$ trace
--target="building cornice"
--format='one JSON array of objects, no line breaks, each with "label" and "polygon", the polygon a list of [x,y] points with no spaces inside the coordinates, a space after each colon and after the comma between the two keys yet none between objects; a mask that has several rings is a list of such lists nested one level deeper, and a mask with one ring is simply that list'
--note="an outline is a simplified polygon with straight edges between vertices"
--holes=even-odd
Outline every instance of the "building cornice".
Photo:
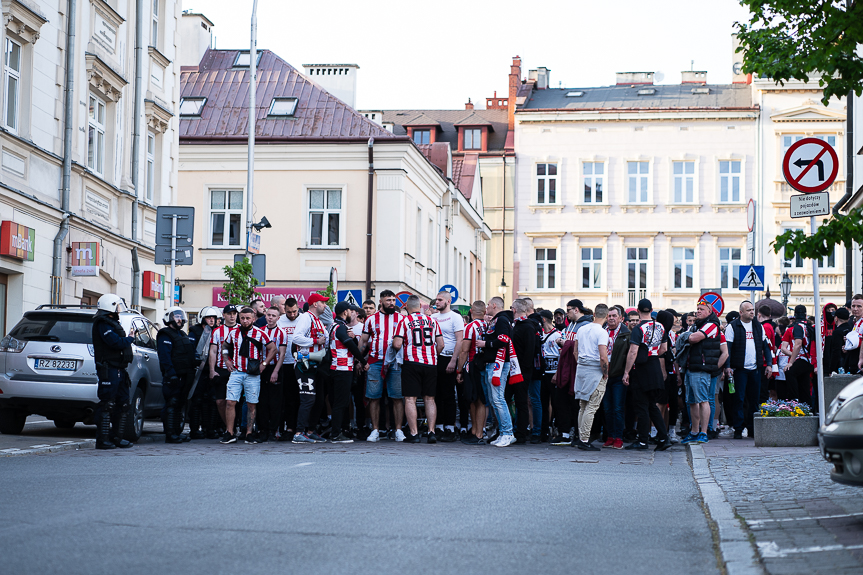
[{"label": "building cornice", "polygon": [[564,231],[540,231],[536,232],[524,232],[524,235],[530,238],[541,238],[545,237],[556,238],[561,238],[568,232]]},{"label": "building cornice", "polygon": [[655,121],[670,120],[674,121],[683,120],[731,120],[735,119],[756,120],[759,114],[759,107],[751,108],[670,108],[666,109],[648,108],[642,109],[628,108],[560,109],[536,109],[516,110],[515,117],[518,123],[555,123],[601,121]]}]

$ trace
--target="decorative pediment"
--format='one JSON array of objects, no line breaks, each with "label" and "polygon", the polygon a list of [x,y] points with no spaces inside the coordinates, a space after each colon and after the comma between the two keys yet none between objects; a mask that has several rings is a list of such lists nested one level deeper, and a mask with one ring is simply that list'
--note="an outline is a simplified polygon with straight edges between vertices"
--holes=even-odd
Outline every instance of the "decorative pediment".
[{"label": "decorative pediment", "polygon": [[168,109],[153,100],[145,99],[145,113],[148,127],[159,133],[164,133],[168,128],[170,121],[173,115]]},{"label": "decorative pediment", "polygon": [[128,84],[127,80],[95,54],[87,52],[85,58],[87,73],[89,85],[100,93],[106,98],[112,101],[117,101],[122,95],[122,89]]},{"label": "decorative pediment", "polygon": [[821,104],[808,98],[802,105],[791,109],[783,110],[771,115],[771,121],[776,122],[846,122],[846,116],[844,112],[822,106]]},{"label": "decorative pediment", "polygon": [[10,30],[16,35],[23,40],[33,44],[39,39],[41,26],[49,20],[39,12],[38,8],[22,0],[2,0],[2,11],[4,22],[4,26]]}]

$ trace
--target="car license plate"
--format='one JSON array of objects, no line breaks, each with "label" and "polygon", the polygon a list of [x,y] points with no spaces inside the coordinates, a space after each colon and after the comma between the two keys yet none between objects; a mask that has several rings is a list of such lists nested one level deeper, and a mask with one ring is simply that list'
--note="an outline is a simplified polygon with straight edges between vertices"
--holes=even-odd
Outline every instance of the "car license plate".
[{"label": "car license plate", "polygon": [[77,360],[44,359],[37,358],[34,365],[35,369],[46,370],[76,371],[77,367]]}]

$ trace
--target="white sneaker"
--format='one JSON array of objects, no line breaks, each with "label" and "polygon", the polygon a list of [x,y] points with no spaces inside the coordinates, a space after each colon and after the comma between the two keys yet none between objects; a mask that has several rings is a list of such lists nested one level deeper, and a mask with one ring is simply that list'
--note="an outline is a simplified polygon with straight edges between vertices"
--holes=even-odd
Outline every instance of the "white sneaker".
[{"label": "white sneaker", "polygon": [[406,439],[405,435],[401,429],[397,429],[395,433],[395,441],[398,442],[402,442]]},{"label": "white sneaker", "polygon": [[[380,438],[379,430],[375,429],[369,434],[369,435],[366,440],[366,441],[371,442],[378,442]],[[402,439],[404,439],[404,435],[402,433]]]},{"label": "white sneaker", "polygon": [[497,439],[494,440],[489,442],[490,445],[497,446],[501,442],[504,437],[503,435],[499,435]]},{"label": "white sneaker", "polygon": [[515,441],[515,437],[512,435],[505,435],[500,438],[498,442],[494,444],[497,447],[505,447],[511,445]]},{"label": "white sneaker", "polygon": [[674,428],[673,428],[669,430],[668,435],[669,440],[674,444],[679,443],[680,439],[677,434]]},{"label": "white sneaker", "polygon": [[748,429],[744,428],[742,432],[742,437],[747,438],[748,436]]},{"label": "white sneaker", "polygon": [[719,437],[722,438],[729,438],[733,437],[734,433],[734,429],[732,427],[728,427],[719,433]]}]

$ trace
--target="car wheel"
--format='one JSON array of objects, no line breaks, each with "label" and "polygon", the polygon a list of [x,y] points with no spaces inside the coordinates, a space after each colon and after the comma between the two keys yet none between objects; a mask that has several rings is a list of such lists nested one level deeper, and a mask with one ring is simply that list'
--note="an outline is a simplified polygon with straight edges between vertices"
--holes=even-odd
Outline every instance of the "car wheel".
[{"label": "car wheel", "polygon": [[124,439],[134,443],[138,441],[142,435],[144,418],[143,401],[143,390],[139,387],[137,387],[129,407],[129,411],[128,415],[130,424],[126,426]]},{"label": "car wheel", "polygon": [[4,408],[6,409],[0,409],[0,434],[19,435],[23,430],[27,416],[25,413],[12,409]]},{"label": "car wheel", "polygon": [[76,420],[64,419],[54,419],[54,425],[59,429],[70,429],[74,428],[76,424]]}]

